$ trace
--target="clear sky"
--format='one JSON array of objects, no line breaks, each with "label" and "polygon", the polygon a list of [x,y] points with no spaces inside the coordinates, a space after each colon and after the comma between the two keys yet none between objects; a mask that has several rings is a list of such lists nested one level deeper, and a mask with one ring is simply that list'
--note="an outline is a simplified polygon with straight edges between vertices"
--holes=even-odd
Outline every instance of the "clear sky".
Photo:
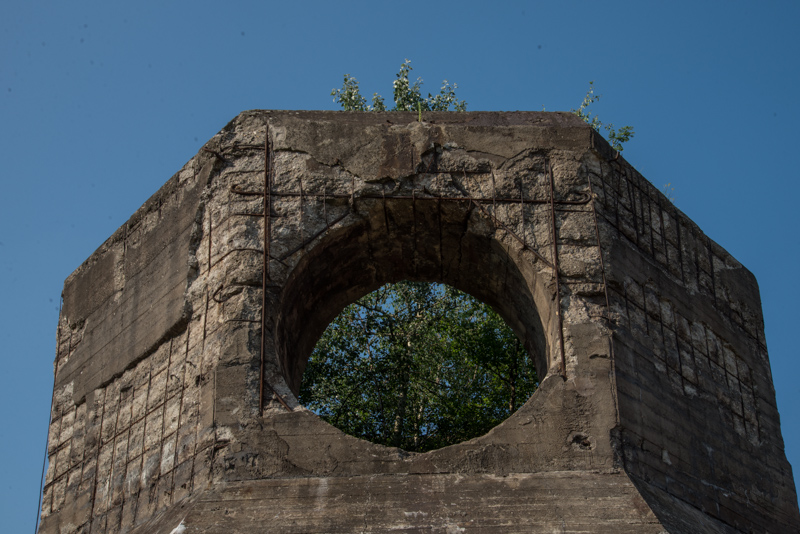
[{"label": "clear sky", "polygon": [[0,404],[3,408],[0,473],[0,516],[5,532],[33,532],[49,412],[58,307],[64,279],[231,118],[246,109],[336,109],[329,94],[347,72],[359,78],[363,94],[391,96],[391,80],[406,57],[432,93],[444,78],[459,85],[457,92],[475,110],[567,110],[578,106],[592,79],[602,99],[594,106],[603,121],[635,126],[636,137],[626,147],[624,156],[658,187],[671,182],[677,206],[756,275],[761,288],[767,339],[787,454],[797,473],[800,468],[800,365],[796,336],[800,318],[800,236],[797,219],[800,184],[797,167],[800,72],[800,3],[793,1],[733,1],[499,2],[489,11],[487,2],[266,2],[149,1],[5,2],[0,23],[0,352]]}]

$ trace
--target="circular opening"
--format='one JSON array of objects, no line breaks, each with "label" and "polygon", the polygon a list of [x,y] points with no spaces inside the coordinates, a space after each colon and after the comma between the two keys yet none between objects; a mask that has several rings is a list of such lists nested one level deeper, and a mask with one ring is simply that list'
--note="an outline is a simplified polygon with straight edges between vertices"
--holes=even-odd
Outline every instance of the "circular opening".
[{"label": "circular opening", "polygon": [[517,410],[538,387],[538,378],[534,365],[523,344],[512,330],[490,306],[453,287],[437,283],[404,281],[385,285],[350,304],[329,324],[314,348],[304,371],[299,394],[300,402],[344,433],[373,442],[417,452],[425,452],[481,436]]},{"label": "circular opening", "polygon": [[[527,251],[501,239],[489,220],[468,202],[417,202],[397,200],[362,205],[357,217],[347,219],[335,229],[331,229],[293,265],[280,292],[269,295],[268,316],[265,324],[273,333],[268,349],[275,359],[267,358],[266,374],[314,408],[300,393],[302,383],[307,379],[306,368],[315,346],[331,323],[348,306],[389,284],[410,280],[435,292],[462,291],[481,302],[481,309],[500,316],[514,333],[505,336],[509,345],[518,340],[526,361],[538,371],[538,379],[543,380],[555,360],[551,348],[557,321],[553,286],[540,276],[535,257]],[[529,395],[517,393],[514,403],[518,407]],[[507,400],[497,403],[506,409],[499,421],[508,415]],[[429,444],[416,450],[428,450],[442,446]],[[374,429],[360,434],[366,438],[377,433]],[[426,416],[427,425],[437,419]],[[405,441],[402,446],[415,449]],[[478,435],[488,429],[486,424]],[[460,437],[446,443],[468,438]]]}]

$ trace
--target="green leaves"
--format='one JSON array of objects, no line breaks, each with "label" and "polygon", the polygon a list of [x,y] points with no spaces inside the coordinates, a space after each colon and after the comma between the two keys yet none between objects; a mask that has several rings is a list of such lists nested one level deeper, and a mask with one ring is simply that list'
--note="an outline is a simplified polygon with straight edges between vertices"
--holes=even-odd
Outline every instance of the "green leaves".
[{"label": "green leaves", "polygon": [[627,142],[634,136],[634,131],[632,126],[624,126],[617,130],[612,126],[614,125],[610,123],[604,126],[609,133],[608,140],[613,148],[619,152],[623,152],[623,143]]},{"label": "green leaves", "polygon": [[371,441],[412,451],[427,451],[482,435],[507,417],[526,401],[538,385],[538,379],[530,359],[513,333],[490,307],[448,286],[408,281],[385,286],[350,305],[329,325],[312,354],[305,372],[300,394],[301,402],[344,432]]},{"label": "green leaves", "polygon": [[592,104],[600,99],[601,95],[594,95],[593,81],[590,81],[587,93],[578,109],[569,110],[584,121],[592,126],[596,131],[600,132],[601,127],[608,131],[608,140],[612,147],[619,152],[623,152],[623,144],[632,139],[634,135],[634,131],[632,126],[623,126],[618,130],[610,123],[604,125],[597,116],[593,116],[589,109]]},{"label": "green leaves", "polygon": [[[421,89],[423,79],[419,78],[412,84],[408,78],[412,69],[407,58],[402,64],[393,83],[393,94],[394,106],[390,111],[417,111],[421,122],[422,111],[447,111],[451,109],[458,111],[466,111],[468,103],[457,98],[455,92],[457,84],[450,85],[445,79],[438,94],[423,97]],[[619,152],[623,152],[623,145],[632,139],[635,133],[632,126],[623,126],[617,130],[612,123],[603,124],[597,115],[593,115],[589,108],[602,97],[594,93],[593,81],[590,81],[587,93],[578,109],[569,110],[598,131],[605,129],[608,133],[607,138],[612,147]],[[367,101],[360,93],[358,81],[349,74],[345,74],[342,89],[332,89],[331,96],[346,111],[388,111],[383,97],[377,93],[373,94],[371,105],[367,105]]]},{"label": "green leaves", "polygon": [[[427,97],[423,97],[421,91],[422,79],[418,78],[412,84],[408,78],[411,71],[410,60],[406,59],[402,64],[393,83],[393,94],[394,106],[390,111],[448,111],[452,105],[454,111],[466,111],[467,102],[457,99],[455,94],[456,84],[450,85],[445,79],[439,93],[434,96],[429,93]],[[332,89],[331,94],[336,102],[346,111],[387,111],[383,97],[377,93],[373,93],[372,105],[368,106],[365,98],[360,95],[358,82],[355,78],[345,73],[342,89]]]},{"label": "green leaves", "polygon": [[365,111],[369,109],[366,103],[366,99],[360,95],[358,80],[348,74],[345,74],[342,89],[333,89],[330,95],[335,97],[334,101],[339,103],[345,111]]},{"label": "green leaves", "polygon": [[393,83],[393,94],[395,105],[394,111],[416,111],[419,103],[424,102],[421,93],[421,87],[422,81],[420,77],[411,86],[409,82],[408,76],[412,68],[407,58],[396,75],[397,79]]}]

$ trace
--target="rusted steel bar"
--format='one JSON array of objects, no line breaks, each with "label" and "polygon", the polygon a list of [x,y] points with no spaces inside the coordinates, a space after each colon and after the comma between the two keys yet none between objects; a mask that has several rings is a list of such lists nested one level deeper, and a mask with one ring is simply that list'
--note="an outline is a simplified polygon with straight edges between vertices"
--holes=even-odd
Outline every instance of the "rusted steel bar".
[{"label": "rusted steel bar", "polygon": [[229,215],[233,216],[252,217],[262,217],[265,215],[262,213],[254,213],[238,212],[234,212]]},{"label": "rusted steel bar", "polygon": [[262,380],[262,382],[266,383],[269,388],[274,395],[280,403],[286,410],[290,412],[293,411],[292,409],[270,383],[265,381],[266,380]]},{"label": "rusted steel bar", "polygon": [[555,207],[555,211],[562,213],[591,213],[591,210],[582,210],[565,208],[561,208]]},{"label": "rusted steel bar", "polygon": [[[231,186],[230,191],[237,194],[245,196],[264,196],[264,191],[252,191],[244,190],[240,184],[235,184]],[[265,170],[267,166],[265,163]],[[267,157],[269,156],[264,156]]]},{"label": "rusted steel bar", "polygon": [[[600,260],[606,309],[603,317],[608,323],[610,320],[610,300],[608,294],[608,288],[599,229],[598,219],[591,176],[588,176],[589,193],[592,199],[591,205],[595,224],[595,232]],[[616,365],[612,332],[608,333],[610,363],[611,363],[611,375],[613,397],[615,408],[615,421],[618,426],[620,421],[618,394],[616,384]],[[663,330],[663,316],[661,319]]]},{"label": "rusted steel bar", "polygon": [[[356,196],[349,193],[328,193],[318,194],[302,192],[304,198],[340,199],[361,200],[359,199],[430,201],[461,201],[485,203],[517,203],[550,205],[551,199],[525,199],[500,197],[487,199],[467,196],[460,197],[442,196],[435,195],[419,196],[412,191],[412,195],[396,195],[386,196],[384,191],[382,195],[370,194],[363,194]],[[583,205],[588,203],[590,199],[588,195],[584,195],[583,197],[575,200],[560,200],[555,203],[558,205]],[[264,192],[243,190],[240,186],[235,185],[230,188],[232,192],[245,196],[263,196]],[[294,192],[270,192],[271,197],[300,197],[302,193]]]},{"label": "rusted steel bar", "polygon": [[[507,232],[525,248],[529,250],[541,261],[550,268],[555,268],[553,264],[534,249],[527,246],[525,242],[495,216],[489,212],[474,199],[466,198],[463,200],[469,200],[485,215],[494,221],[494,223],[502,228]],[[462,187],[456,185],[456,187],[463,191]]]},{"label": "rusted steel bar", "polygon": [[298,246],[281,256],[275,259],[282,262],[284,260],[285,260],[304,248],[322,234],[328,230],[334,225],[346,217],[350,212],[346,212],[335,219],[329,224],[326,225],[326,227],[304,241]]},{"label": "rusted steel bar", "polygon": [[224,157],[218,152],[214,150],[207,148],[204,147],[202,150],[205,152],[213,154],[215,156],[224,162],[226,161]]}]

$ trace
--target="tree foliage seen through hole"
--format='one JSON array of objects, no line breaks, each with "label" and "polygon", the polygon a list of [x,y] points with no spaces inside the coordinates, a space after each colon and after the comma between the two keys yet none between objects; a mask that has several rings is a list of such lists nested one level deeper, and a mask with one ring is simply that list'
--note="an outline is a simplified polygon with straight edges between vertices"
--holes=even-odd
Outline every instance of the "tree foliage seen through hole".
[{"label": "tree foliage seen through hole", "polygon": [[404,281],[386,285],[345,308],[325,331],[312,354],[303,378],[299,399],[304,405],[344,432],[370,441],[411,451],[427,451],[480,436],[506,418],[524,403],[538,386],[538,379],[530,358],[513,332],[489,306],[460,291],[446,285]]}]

